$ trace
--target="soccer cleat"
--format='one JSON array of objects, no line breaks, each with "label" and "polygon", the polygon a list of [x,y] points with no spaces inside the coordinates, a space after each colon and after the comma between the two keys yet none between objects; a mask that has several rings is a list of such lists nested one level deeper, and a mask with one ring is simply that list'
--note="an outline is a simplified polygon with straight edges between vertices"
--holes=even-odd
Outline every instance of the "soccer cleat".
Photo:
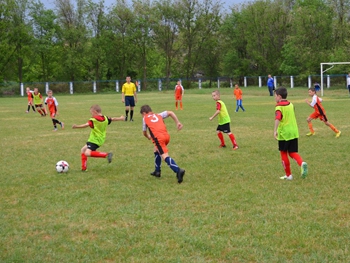
[{"label": "soccer cleat", "polygon": [[64,128],[64,123],[62,122],[61,121],[60,125],[63,130]]},{"label": "soccer cleat", "polygon": [[80,170],[83,172],[87,172],[88,171],[86,167],[85,169]]},{"label": "soccer cleat", "polygon": [[177,173],[177,179],[179,184],[183,182],[183,177],[185,174],[185,170],[184,170],[180,168],[179,167],[179,171]]},{"label": "soccer cleat", "polygon": [[293,178],[293,176],[292,175],[288,176],[286,176],[286,175],[279,178],[282,180],[292,180]]},{"label": "soccer cleat", "polygon": [[125,118],[125,121],[129,120],[128,119],[127,115]]},{"label": "soccer cleat", "polygon": [[305,179],[308,173],[308,164],[306,162],[302,162],[301,167],[301,176],[304,180]]},{"label": "soccer cleat", "polygon": [[113,153],[108,153],[107,157],[108,159],[108,163],[111,163],[112,161]]},{"label": "soccer cleat", "polygon": [[335,137],[338,138],[340,137],[341,133],[341,131],[338,131],[338,134],[337,132]]},{"label": "soccer cleat", "polygon": [[57,129],[58,128],[54,128],[53,132],[54,130],[56,133]]},{"label": "soccer cleat", "polygon": [[26,113],[29,113],[29,111],[26,111]]},{"label": "soccer cleat", "polygon": [[161,177],[161,171],[153,171],[155,172],[151,172],[150,175],[160,178],[158,177]]},{"label": "soccer cleat", "polygon": [[130,118],[130,122],[133,122],[135,120],[131,119]]},{"label": "soccer cleat", "polygon": [[233,148],[233,150],[237,150],[239,148],[238,145],[235,145]]},{"label": "soccer cleat", "polygon": [[315,132],[310,132],[305,135],[307,136],[311,136],[315,135]]},{"label": "soccer cleat", "polygon": [[219,145],[219,148],[226,148],[226,145],[221,145],[223,144]]}]

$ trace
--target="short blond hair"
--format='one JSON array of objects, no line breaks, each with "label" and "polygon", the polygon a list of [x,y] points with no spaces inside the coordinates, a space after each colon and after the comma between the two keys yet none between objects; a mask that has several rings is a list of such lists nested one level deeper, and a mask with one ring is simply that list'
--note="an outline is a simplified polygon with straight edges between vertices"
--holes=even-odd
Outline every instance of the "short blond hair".
[{"label": "short blond hair", "polygon": [[97,113],[101,113],[101,111],[102,111],[100,106],[96,104],[97,105],[92,105],[90,109],[91,110],[93,110],[97,112]]}]

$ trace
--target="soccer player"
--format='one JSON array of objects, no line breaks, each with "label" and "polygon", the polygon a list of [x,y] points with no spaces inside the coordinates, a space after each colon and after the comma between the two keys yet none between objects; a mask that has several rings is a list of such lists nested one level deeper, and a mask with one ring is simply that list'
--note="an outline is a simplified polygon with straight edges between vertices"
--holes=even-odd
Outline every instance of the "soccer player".
[{"label": "soccer player", "polygon": [[244,112],[245,110],[242,104],[242,94],[243,94],[241,89],[239,88],[238,84],[235,84],[235,88],[233,93],[236,98],[236,108],[235,112],[239,112],[238,111],[240,107],[243,111]]},{"label": "soccer player", "polygon": [[87,123],[79,125],[74,124],[72,127],[73,129],[90,127],[91,129],[90,135],[88,140],[81,150],[81,157],[82,171],[87,171],[87,157],[104,158],[108,158],[109,164],[112,160],[113,153],[101,152],[95,151],[105,142],[107,126],[113,121],[124,121],[124,116],[110,118],[106,116],[102,115],[101,107],[98,105],[93,105],[90,109],[91,117]]},{"label": "soccer player", "polygon": [[299,134],[298,129],[297,122],[295,117],[294,106],[291,102],[287,101],[287,88],[281,87],[275,90],[275,99],[276,103],[275,110],[275,115],[274,136],[277,141],[278,139],[278,145],[282,162],[285,172],[285,176],[280,177],[280,179],[285,180],[292,180],[293,178],[291,171],[290,163],[288,155],[297,162],[297,163],[301,168],[301,177],[306,178],[308,171],[308,167],[307,163],[303,161],[302,157],[298,153],[298,140]]},{"label": "soccer player", "polygon": [[350,72],[347,77],[347,86],[349,93],[349,97],[350,95]]},{"label": "soccer player", "polygon": [[311,122],[314,119],[318,119],[318,118],[325,123],[325,125],[329,126],[336,134],[336,138],[340,137],[341,133],[341,131],[340,131],[334,127],[330,122],[329,124],[327,117],[326,118],[326,113],[321,103],[322,99],[317,96],[316,91],[314,87],[310,87],[308,91],[309,96],[313,97],[311,102],[308,101],[308,99],[305,100],[308,105],[313,108],[314,108],[314,111],[307,119],[308,124],[310,132],[306,134],[308,135],[306,136],[313,136],[315,133],[313,126]]},{"label": "soccer player", "polygon": [[43,98],[38,89],[39,88],[34,88],[34,92],[32,93],[33,97],[34,104],[37,111],[42,117],[45,117],[47,114],[45,107],[43,105]]},{"label": "soccer player", "polygon": [[35,112],[35,108],[33,104],[33,94],[32,96],[33,91],[31,91],[29,87],[26,87],[26,92],[28,101],[28,105],[26,113],[29,113],[30,109],[31,106],[33,111],[34,112]]},{"label": "soccer player", "polygon": [[45,99],[45,104],[48,108],[47,112],[50,112],[50,117],[51,117],[54,128],[54,131],[57,131],[57,127],[56,124],[59,124],[63,130],[64,128],[64,123],[57,120],[55,116],[59,115],[58,110],[58,103],[55,97],[53,97],[53,93],[52,90],[48,90],[47,93],[48,96]]},{"label": "soccer player", "polygon": [[122,89],[122,103],[125,103],[125,121],[127,121],[129,112],[130,110],[130,121],[133,121],[133,116],[135,104],[137,101],[137,97],[136,88],[135,84],[131,82],[131,78],[132,77],[128,76],[126,78],[126,83],[123,84]]},{"label": "soccer player", "polygon": [[176,173],[178,184],[182,183],[185,172],[185,170],[180,168],[176,163],[169,155],[167,146],[170,141],[170,136],[164,123],[163,119],[164,119],[170,116],[174,121],[176,125],[178,130],[182,130],[183,126],[180,122],[175,114],[171,111],[164,111],[158,114],[154,113],[149,105],[143,105],[140,110],[143,117],[143,134],[148,140],[152,140],[154,145],[155,171],[150,174],[156,177],[161,177],[161,163],[162,159],[166,162],[169,167]]},{"label": "soccer player", "polygon": [[177,85],[175,87],[175,102],[176,110],[178,110],[178,102],[180,105],[180,109],[183,110],[183,107],[182,98],[184,94],[184,89],[182,85],[181,86],[181,81],[177,81]]},{"label": "soccer player", "polygon": [[218,121],[219,125],[217,127],[217,135],[220,140],[221,143],[219,147],[221,148],[225,148],[226,147],[223,135],[222,133],[226,133],[229,137],[231,141],[233,146],[233,150],[237,150],[239,148],[236,142],[235,137],[231,132],[230,129],[230,122],[231,120],[224,102],[220,99],[220,92],[217,90],[212,92],[212,97],[216,102],[216,109],[215,113],[208,119],[211,121],[217,116],[218,116]]}]

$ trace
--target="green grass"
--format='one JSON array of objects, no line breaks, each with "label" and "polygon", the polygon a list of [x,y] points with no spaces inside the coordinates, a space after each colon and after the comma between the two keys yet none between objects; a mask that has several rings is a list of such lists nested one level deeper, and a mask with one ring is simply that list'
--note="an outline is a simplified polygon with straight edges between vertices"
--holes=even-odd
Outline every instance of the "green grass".
[{"label": "green grass", "polygon": [[[135,122],[114,122],[108,127],[106,143],[99,150],[114,153],[113,163],[108,164],[106,159],[88,158],[88,173],[80,172],[80,151],[89,136],[89,128],[72,130],[71,125],[85,123],[90,116],[89,109],[92,104],[99,104],[106,116],[119,116],[125,114],[120,94],[56,96],[59,102],[60,114],[59,119],[65,122],[66,128],[53,133],[49,117],[43,118],[36,113],[25,114],[26,98],[0,98],[0,128],[1,144],[0,183],[0,262],[350,262],[349,163],[349,121],[348,112],[350,101],[346,90],[326,90],[324,104],[329,121],[342,131],[342,136],[337,140],[334,133],[320,121],[313,121],[316,135],[309,138],[304,135],[309,131],[305,120],[312,110],[304,101],[307,97],[307,90],[299,88],[289,89],[289,100],[294,103],[300,132],[299,153],[309,165],[309,176],[304,180],[300,178],[300,169],[291,159],[294,181],[283,181],[278,178],[284,174],[273,133],[275,99],[269,96],[266,88],[243,88],[243,102],[246,112],[234,113],[235,103],[232,97],[232,89],[222,89],[222,97],[231,115],[231,128],[241,148],[235,152],[230,148],[220,149],[216,134],[217,118],[210,122],[209,117],[215,112],[215,104],[208,89],[186,91],[184,99],[184,111],[175,111],[185,128],[179,132],[170,118],[165,121],[171,136],[168,153],[186,172],[183,183],[179,185],[173,172],[163,162],[162,177],[158,179],[148,175],[153,169],[153,146],[142,134],[140,106],[149,103],[154,111],[174,110],[174,100],[172,92],[138,94],[139,101],[135,113]],[[55,163],[62,159],[69,162],[71,168],[67,174],[55,173]],[[226,144],[231,145],[225,135]]]}]

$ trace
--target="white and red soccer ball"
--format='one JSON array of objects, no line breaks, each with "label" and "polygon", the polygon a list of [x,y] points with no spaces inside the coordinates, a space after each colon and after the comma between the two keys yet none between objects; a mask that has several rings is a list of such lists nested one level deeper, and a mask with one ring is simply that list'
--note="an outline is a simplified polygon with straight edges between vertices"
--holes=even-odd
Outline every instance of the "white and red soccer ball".
[{"label": "white and red soccer ball", "polygon": [[68,172],[69,168],[69,166],[68,162],[67,162],[63,160],[59,161],[56,164],[56,171],[59,173],[64,173]]}]

